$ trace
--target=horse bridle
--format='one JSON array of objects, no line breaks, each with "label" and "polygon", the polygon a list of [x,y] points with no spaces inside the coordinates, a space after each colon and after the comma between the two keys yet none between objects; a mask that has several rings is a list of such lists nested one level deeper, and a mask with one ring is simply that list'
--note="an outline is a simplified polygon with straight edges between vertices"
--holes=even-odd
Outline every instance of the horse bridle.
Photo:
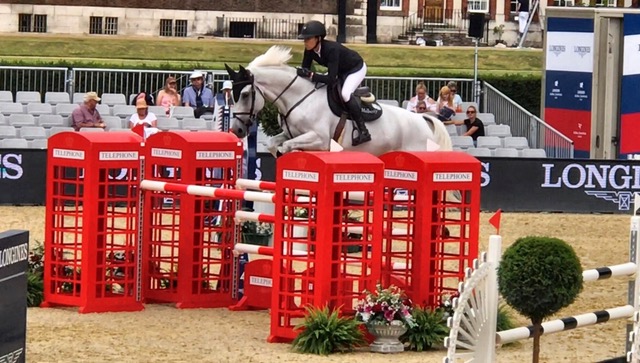
[{"label": "horse bridle", "polygon": [[[251,106],[249,112],[234,112],[234,117],[243,123],[248,128],[252,125],[257,115],[255,111],[255,100],[256,88],[266,102],[267,100],[264,93],[255,83],[253,74],[250,74],[250,78],[247,80],[235,82],[235,85],[242,86],[246,84],[251,86],[250,92],[251,96]],[[287,120],[292,111],[296,108],[320,87],[315,87],[290,108],[285,114],[279,113],[281,120],[280,126],[285,126],[289,135],[292,136]],[[285,94],[300,76],[296,75],[277,97],[271,102],[273,104]],[[247,115],[249,116],[246,121],[238,117],[238,115]]]}]

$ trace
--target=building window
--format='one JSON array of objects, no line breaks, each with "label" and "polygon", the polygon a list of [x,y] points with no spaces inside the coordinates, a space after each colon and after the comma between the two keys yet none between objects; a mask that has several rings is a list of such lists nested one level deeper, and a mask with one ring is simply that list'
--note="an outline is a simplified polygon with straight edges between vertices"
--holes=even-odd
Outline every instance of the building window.
[{"label": "building window", "polygon": [[468,11],[471,12],[479,12],[488,13],[489,11],[489,4],[488,0],[469,0],[468,3]]},{"label": "building window", "polygon": [[175,25],[173,19],[160,19],[160,26],[159,35],[164,36],[187,37],[188,32],[187,27],[187,20],[175,20]]},{"label": "building window", "polygon": [[517,8],[518,2],[518,0],[510,0],[510,13],[515,13]]},{"label": "building window", "polygon": [[381,0],[380,5],[380,9],[383,10],[402,10],[401,4],[402,6],[401,0]]},{"label": "building window", "polygon": [[177,37],[187,37],[187,20],[176,20],[175,23],[175,34],[173,34]]},{"label": "building window", "polygon": [[39,14],[35,15],[31,14],[19,14],[19,32],[35,32],[46,33],[47,29],[47,15],[43,15]]},{"label": "building window", "polygon": [[574,1],[572,0],[554,0],[553,6],[560,6],[573,7],[574,5]]},{"label": "building window", "polygon": [[105,23],[104,34],[111,35],[117,35],[118,27],[118,18],[116,17],[106,17],[105,19]]},{"label": "building window", "polygon": [[160,31],[159,35],[162,36],[172,36],[173,34],[172,25],[173,27],[173,21],[170,19],[161,19],[160,22]]},{"label": "building window", "polygon": [[103,19],[104,18],[100,17],[91,16],[90,19],[90,26],[89,33],[92,34],[102,34],[103,32]]}]

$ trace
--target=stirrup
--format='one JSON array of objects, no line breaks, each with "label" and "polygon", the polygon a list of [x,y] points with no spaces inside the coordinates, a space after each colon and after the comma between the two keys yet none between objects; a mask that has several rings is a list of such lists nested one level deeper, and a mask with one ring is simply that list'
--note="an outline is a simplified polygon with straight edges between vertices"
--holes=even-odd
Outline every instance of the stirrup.
[{"label": "stirrup", "polygon": [[356,146],[366,142],[371,141],[371,136],[368,132],[364,133],[360,130],[356,128],[355,127],[352,131],[352,146]]}]

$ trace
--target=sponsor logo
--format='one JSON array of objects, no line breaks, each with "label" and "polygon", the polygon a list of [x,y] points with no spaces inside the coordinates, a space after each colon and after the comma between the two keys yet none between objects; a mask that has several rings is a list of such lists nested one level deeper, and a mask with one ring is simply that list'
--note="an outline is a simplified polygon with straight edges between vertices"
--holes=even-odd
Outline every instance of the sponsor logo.
[{"label": "sponsor logo", "polygon": [[557,58],[561,54],[565,52],[566,52],[566,46],[562,45],[550,45],[549,47],[549,51],[555,55]]},{"label": "sponsor logo", "polygon": [[473,180],[472,173],[468,172],[444,172],[440,173],[433,173],[433,182],[469,182]]},{"label": "sponsor logo", "polygon": [[293,180],[313,182],[319,182],[319,174],[316,172],[311,172],[291,170],[283,170],[282,175],[283,179],[288,180]]},{"label": "sponsor logo", "polygon": [[370,173],[337,173],[333,175],[333,183],[352,183],[356,182],[363,183],[373,183],[375,179],[374,174]]},{"label": "sponsor logo", "polygon": [[572,163],[567,165],[561,170],[555,170],[555,164],[542,164],[544,171],[544,181],[541,185],[542,188],[558,188],[583,189],[586,195],[612,202],[617,204],[620,211],[625,211],[630,210],[633,191],[640,191],[640,165],[592,164],[584,164]]},{"label": "sponsor logo", "polygon": [[21,178],[23,174],[22,162],[23,154],[5,154],[0,156],[0,179],[4,179],[17,180]]},{"label": "sponsor logo", "polygon": [[576,53],[580,55],[582,59],[585,55],[592,53],[591,52],[591,47],[589,46],[574,46],[574,53]]},{"label": "sponsor logo", "polygon": [[254,276],[250,276],[249,281],[250,285],[266,287],[272,287],[272,279],[270,278]]},{"label": "sponsor logo", "polygon": [[14,363],[18,362],[23,353],[23,348],[20,348],[16,350],[0,357],[0,363]]},{"label": "sponsor logo", "polygon": [[8,266],[19,262],[27,260],[29,257],[29,252],[28,245],[29,244],[25,243],[20,245],[9,247],[4,249],[0,249],[0,268]]},{"label": "sponsor logo", "polygon": [[559,86],[559,81],[557,80],[556,79],[553,83],[553,87],[549,93],[549,96],[554,97],[556,100],[558,97],[562,97],[562,92],[560,87]]}]

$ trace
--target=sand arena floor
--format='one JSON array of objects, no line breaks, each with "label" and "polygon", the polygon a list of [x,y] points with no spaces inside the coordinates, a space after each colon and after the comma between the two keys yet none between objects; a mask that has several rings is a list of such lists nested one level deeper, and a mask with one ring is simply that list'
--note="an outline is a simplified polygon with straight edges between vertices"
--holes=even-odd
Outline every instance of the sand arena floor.
[{"label": "sand arena floor", "polygon": [[[270,362],[347,362],[387,363],[392,357],[361,351],[324,357],[303,355],[292,352],[288,344],[270,344],[264,341],[269,331],[269,317],[267,312],[231,312],[226,309],[178,310],[168,305],[146,305],[145,311],[133,313],[78,314],[76,309],[50,309],[32,308],[28,309],[27,362],[158,362],[163,361],[186,362]],[[572,244],[586,269],[628,261],[629,215],[520,214],[503,214],[502,227],[505,248],[519,237],[530,235],[547,235],[563,239]],[[622,320],[543,337],[541,345],[541,362],[591,362],[623,355],[626,321]],[[626,304],[627,279],[615,279],[585,284],[585,288],[575,303],[561,312],[557,317],[588,312]],[[31,241],[44,241],[44,207],[0,207],[0,230],[25,229],[31,231]],[[531,340],[498,349],[498,363],[530,362]],[[444,349],[421,353],[407,352],[393,357],[393,361],[407,363],[442,362]],[[481,217],[481,249],[486,249],[488,237],[492,230],[487,221],[490,215],[484,213]],[[518,318],[520,323],[527,324],[523,318]]]}]

